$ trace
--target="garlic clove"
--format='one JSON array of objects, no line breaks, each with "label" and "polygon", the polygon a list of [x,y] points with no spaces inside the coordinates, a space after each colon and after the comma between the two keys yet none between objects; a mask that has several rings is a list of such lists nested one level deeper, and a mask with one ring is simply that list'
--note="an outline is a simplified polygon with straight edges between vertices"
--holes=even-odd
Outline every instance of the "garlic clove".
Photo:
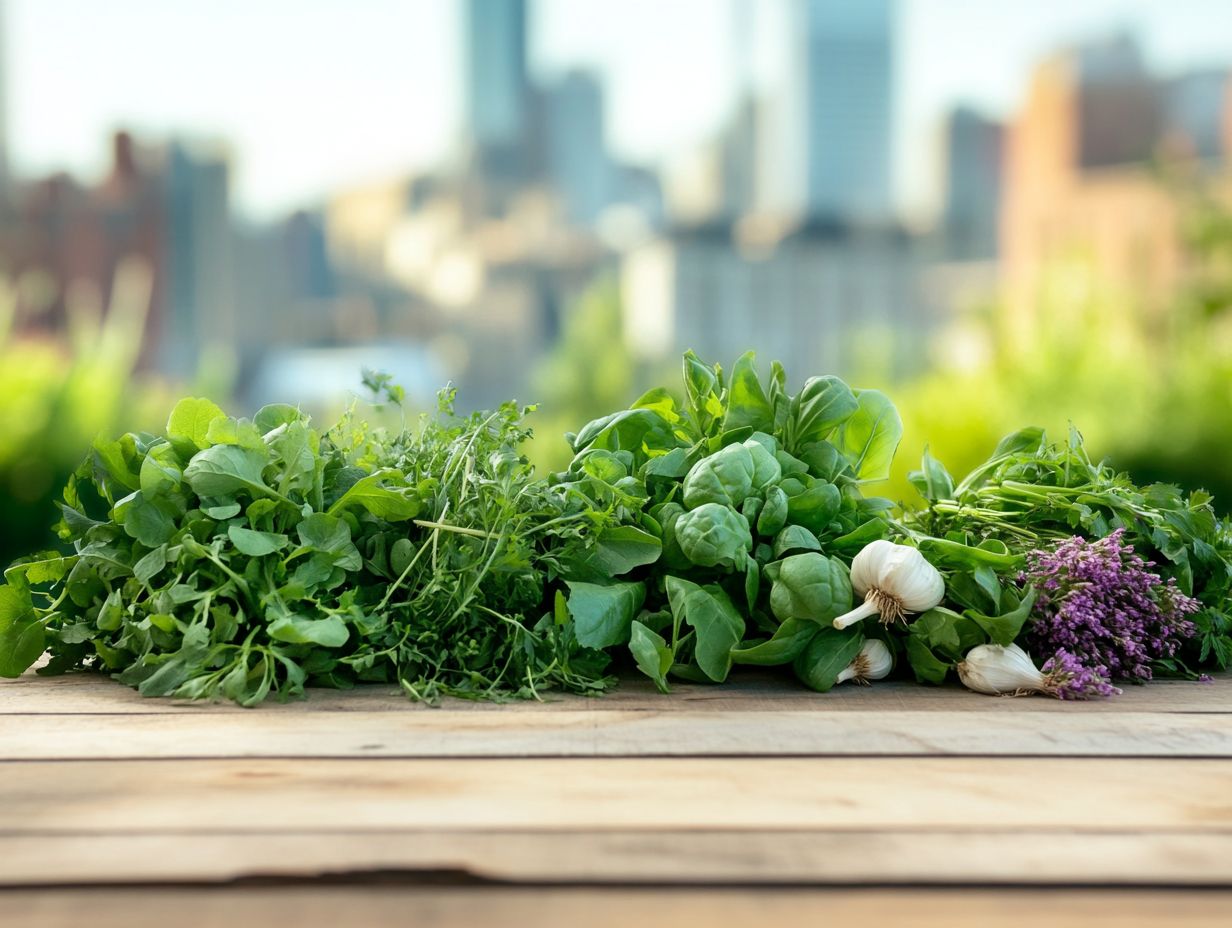
[{"label": "garlic clove", "polygon": [[868,639],[863,643],[861,650],[848,666],[841,671],[836,680],[837,684],[851,679],[858,683],[867,683],[873,680],[882,679],[888,675],[893,665],[893,659],[889,648],[880,639]]},{"label": "garlic clove", "polygon": [[973,647],[956,669],[962,684],[973,691],[991,695],[1017,695],[1046,691],[1045,678],[1026,652],[1016,645],[1002,646],[990,644]]},{"label": "garlic clove", "polygon": [[833,621],[834,627],[844,628],[869,616],[880,613],[883,622],[889,622],[902,617],[906,613],[924,612],[938,605],[944,597],[944,579],[916,548],[877,539],[865,546],[853,559],[850,575],[853,591],[866,602]]}]

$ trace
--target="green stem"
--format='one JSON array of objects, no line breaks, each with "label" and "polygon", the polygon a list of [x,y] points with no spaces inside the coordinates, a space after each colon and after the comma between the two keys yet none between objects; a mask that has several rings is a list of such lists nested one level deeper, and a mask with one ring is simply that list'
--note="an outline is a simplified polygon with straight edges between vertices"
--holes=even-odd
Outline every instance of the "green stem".
[{"label": "green stem", "polygon": [[495,537],[491,533],[476,529],[469,528],[438,522],[426,520],[413,519],[412,523],[420,527],[451,532],[490,540]]}]

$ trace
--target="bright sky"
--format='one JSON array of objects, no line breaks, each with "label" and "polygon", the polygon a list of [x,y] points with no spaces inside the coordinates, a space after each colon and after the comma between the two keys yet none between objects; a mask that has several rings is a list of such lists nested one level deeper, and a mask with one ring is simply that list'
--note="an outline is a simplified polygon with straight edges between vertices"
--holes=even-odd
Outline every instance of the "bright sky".
[{"label": "bright sky", "polygon": [[[108,132],[119,124],[156,137],[176,134],[225,141],[233,154],[237,201],[250,215],[269,216],[320,198],[329,190],[431,164],[448,155],[460,114],[459,2],[446,0],[10,0],[6,3],[6,87],[10,156],[19,172],[72,171],[94,175],[106,164]],[[938,166],[938,125],[947,106],[961,98],[1000,114],[1016,106],[1033,62],[1060,42],[1129,25],[1141,35],[1151,62],[1164,71],[1232,62],[1231,0],[900,0],[900,54],[896,174],[899,200],[909,209],[926,209],[933,200]],[[599,69],[609,88],[609,136],[618,153],[657,163],[714,132],[732,101],[735,0],[532,0],[532,58],[535,71],[548,74],[577,64]],[[775,52],[760,32],[753,59],[762,63]],[[780,0],[743,0],[765,6]]]}]

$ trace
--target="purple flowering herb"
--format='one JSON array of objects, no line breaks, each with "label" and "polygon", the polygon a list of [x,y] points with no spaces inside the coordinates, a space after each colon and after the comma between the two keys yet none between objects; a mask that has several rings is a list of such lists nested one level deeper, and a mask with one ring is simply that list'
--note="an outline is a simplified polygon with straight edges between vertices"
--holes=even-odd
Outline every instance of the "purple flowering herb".
[{"label": "purple flowering herb", "polygon": [[1195,635],[1195,626],[1187,617],[1201,609],[1200,602],[1181,593],[1173,579],[1164,580],[1124,540],[1121,528],[1093,543],[1079,537],[1069,538],[1050,551],[1036,550],[1027,555],[1027,569],[1020,578],[1036,587],[1037,597],[1025,638],[1035,653],[1056,655],[1044,665],[1058,675],[1058,696],[1077,699],[1079,693],[1097,694],[1101,687],[1111,688],[1111,680],[1123,679],[1142,683],[1152,678],[1152,661],[1174,656],[1183,640]]},{"label": "purple flowering herb", "polygon": [[1044,677],[1044,691],[1062,700],[1078,700],[1118,695],[1122,692],[1110,683],[1103,667],[1093,668],[1083,665],[1075,656],[1064,650],[1060,650],[1044,664],[1042,670]]}]

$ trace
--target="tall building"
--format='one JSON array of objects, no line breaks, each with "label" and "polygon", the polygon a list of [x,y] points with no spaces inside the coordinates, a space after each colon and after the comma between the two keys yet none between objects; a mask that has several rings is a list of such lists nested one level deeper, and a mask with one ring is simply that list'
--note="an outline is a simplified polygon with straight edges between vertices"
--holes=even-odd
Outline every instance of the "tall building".
[{"label": "tall building", "polygon": [[791,0],[787,54],[783,61],[775,105],[768,118],[759,153],[760,204],[767,210],[818,217],[880,222],[892,217],[892,140],[895,0]]},{"label": "tall building", "polygon": [[221,153],[202,154],[188,150],[182,143],[172,142],[167,148],[163,174],[167,238],[164,255],[164,308],[158,320],[157,366],[170,373],[195,369],[201,347],[213,343],[235,345],[252,319],[241,325],[235,314],[234,273],[232,263],[232,232],[229,204],[229,165]]},{"label": "tall building", "polygon": [[468,135],[474,147],[486,155],[496,155],[504,159],[506,168],[524,167],[515,163],[520,156],[525,140],[531,96],[527,71],[527,21],[525,0],[467,0],[465,20],[465,94]]},{"label": "tall building", "polygon": [[946,153],[944,222],[948,256],[960,260],[990,258],[997,253],[1002,177],[1003,143],[1004,130],[1001,124],[967,107],[958,107],[950,113],[945,127]]},{"label": "tall building", "polygon": [[1172,150],[1208,161],[1225,159],[1232,155],[1232,137],[1225,138],[1225,130],[1232,121],[1232,71],[1222,68],[1215,68],[1186,73],[1172,79],[1165,84],[1165,130],[1167,143]]},{"label": "tall building", "polygon": [[1046,59],[1033,74],[1028,95],[1007,134],[1001,233],[1001,259],[1006,306],[1019,335],[1029,334],[1040,301],[1048,299],[1057,267],[1080,260],[1101,281],[1115,282],[1124,289],[1117,298],[1150,311],[1165,311],[1189,261],[1184,232],[1185,210],[1153,164],[1158,154],[1180,157],[1189,169],[1197,169],[1213,195],[1232,204],[1232,162],[1204,159],[1204,151],[1219,144],[1219,123],[1232,113],[1226,92],[1221,94],[1218,80],[1183,76],[1163,81],[1147,69],[1132,37],[1120,37],[1066,51]]},{"label": "tall building", "polygon": [[1078,164],[1085,169],[1144,161],[1151,157],[1161,137],[1164,121],[1164,96],[1160,83],[1147,68],[1139,43],[1131,34],[1119,33],[1101,41],[1082,45],[1067,54],[1074,84],[1073,103],[1075,107]]},{"label": "tall building", "polygon": [[798,376],[823,372],[868,375],[869,369],[900,377],[916,373],[928,356],[921,348],[934,329],[936,314],[923,279],[923,262],[917,240],[893,228],[854,230],[835,223],[803,226],[770,249],[751,255],[727,227],[716,225],[672,232],[638,246],[621,257],[621,276],[625,341],[638,359],[662,365],[688,347],[705,357],[731,360],[750,347],[764,363],[777,359]]},{"label": "tall building", "polygon": [[592,224],[611,201],[613,178],[605,143],[603,90],[597,77],[589,72],[573,69],[548,88],[545,95],[547,114],[547,165],[550,178],[561,196],[569,221],[580,224]]}]

